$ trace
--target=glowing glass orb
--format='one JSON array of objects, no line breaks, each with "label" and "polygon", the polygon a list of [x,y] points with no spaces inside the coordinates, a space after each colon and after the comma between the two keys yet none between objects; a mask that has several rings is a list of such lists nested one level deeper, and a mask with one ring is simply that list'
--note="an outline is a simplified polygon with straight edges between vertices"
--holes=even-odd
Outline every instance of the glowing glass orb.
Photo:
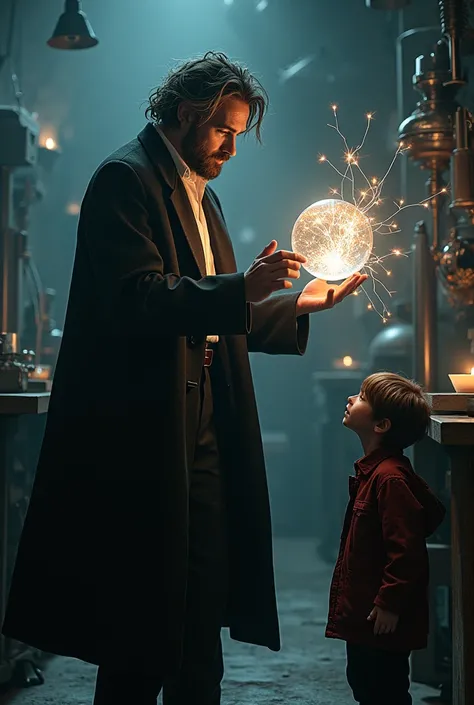
[{"label": "glowing glass orb", "polygon": [[370,256],[373,245],[373,233],[368,217],[354,205],[343,200],[325,199],[312,204],[302,212],[296,221],[292,233],[292,249],[306,257],[308,261],[302,266],[315,277],[328,281],[337,281],[347,278],[364,267]]}]

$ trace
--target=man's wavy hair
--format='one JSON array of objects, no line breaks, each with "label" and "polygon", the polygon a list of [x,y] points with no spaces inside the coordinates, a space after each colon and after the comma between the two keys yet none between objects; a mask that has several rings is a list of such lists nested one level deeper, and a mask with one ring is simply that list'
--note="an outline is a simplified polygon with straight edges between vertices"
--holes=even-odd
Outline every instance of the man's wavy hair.
[{"label": "man's wavy hair", "polygon": [[187,100],[200,116],[200,125],[212,118],[225,97],[234,96],[239,98],[249,105],[250,111],[246,129],[247,133],[254,129],[257,140],[261,143],[261,130],[262,122],[268,106],[268,96],[258,79],[245,67],[233,62],[224,53],[208,52],[203,56],[194,60],[190,60],[170,71],[161,85],[151,92],[145,114],[148,119],[155,123],[161,122],[165,125],[178,126],[177,107],[182,102]]}]

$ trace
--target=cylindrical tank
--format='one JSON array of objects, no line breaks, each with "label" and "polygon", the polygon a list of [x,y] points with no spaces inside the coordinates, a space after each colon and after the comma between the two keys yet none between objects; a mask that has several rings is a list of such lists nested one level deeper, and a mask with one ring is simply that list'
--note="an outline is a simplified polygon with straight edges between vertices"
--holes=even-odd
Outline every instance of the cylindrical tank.
[{"label": "cylindrical tank", "polygon": [[413,371],[413,362],[412,358],[413,346],[413,326],[405,319],[410,316],[409,305],[404,301],[400,301],[393,306],[394,315],[383,329],[374,337],[369,346],[369,367],[371,372],[384,371],[396,372],[407,377],[412,377]]}]

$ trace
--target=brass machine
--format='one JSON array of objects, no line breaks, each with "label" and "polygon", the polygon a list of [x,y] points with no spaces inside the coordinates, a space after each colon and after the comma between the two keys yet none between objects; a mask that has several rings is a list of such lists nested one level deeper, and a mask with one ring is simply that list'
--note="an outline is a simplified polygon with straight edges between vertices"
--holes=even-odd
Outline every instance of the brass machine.
[{"label": "brass machine", "polygon": [[[399,125],[399,141],[409,145],[408,154],[414,163],[429,174],[426,184],[427,196],[431,196],[432,234],[431,239],[423,220],[416,225],[413,262],[414,296],[413,306],[414,342],[414,375],[428,391],[437,391],[438,380],[438,347],[437,324],[438,319],[437,278],[449,301],[456,310],[456,316],[467,324],[472,352],[474,347],[474,244],[474,134],[472,116],[459,102],[459,91],[466,83],[461,63],[461,46],[463,38],[469,33],[469,7],[472,3],[467,0],[439,0],[441,37],[431,54],[417,57],[413,83],[420,96],[414,112]],[[449,194],[442,193],[443,186],[448,185],[445,179],[450,170]],[[445,221],[447,219],[447,238],[443,239],[441,233],[446,230]],[[447,214],[445,207],[450,193],[450,201]]]},{"label": "brass machine", "polygon": [[[439,0],[440,36],[432,52],[416,59],[413,86],[420,96],[415,109],[398,127],[398,140],[409,146],[408,157],[427,174],[426,189],[431,211],[431,236],[425,222],[421,221],[415,226],[413,269],[412,344],[413,356],[412,375],[430,392],[439,392],[448,378],[440,379],[439,370],[448,361],[452,364],[452,341],[438,335],[438,325],[442,325],[445,309],[449,306],[450,337],[456,338],[460,330],[470,341],[470,353],[474,355],[474,138],[473,118],[463,103],[466,78],[462,63],[467,52],[472,53],[472,30],[468,24],[472,0]],[[431,565],[438,566],[433,572],[430,590],[430,600],[435,617],[426,655],[414,659],[412,665],[415,680],[441,687],[441,698],[450,702],[452,687],[459,693],[459,657],[452,647],[452,625],[449,604],[451,585],[450,563],[452,559],[449,537],[444,535],[439,542],[428,547]],[[429,480],[438,492],[444,487],[446,499],[450,494],[450,470],[445,456],[429,440],[414,447],[413,456],[415,469]],[[377,9],[399,10],[403,25],[403,9],[410,0],[366,0],[368,6]],[[434,29],[427,27],[402,33],[399,37]],[[439,289],[446,296],[438,298]],[[402,74],[399,69],[398,78],[400,83]]]},{"label": "brass machine", "polygon": [[19,337],[22,325],[22,261],[26,254],[27,233],[14,227],[12,203],[13,199],[13,171],[19,167],[30,167],[36,164],[38,149],[39,126],[36,120],[21,106],[8,106],[0,106],[0,133],[3,137],[0,141],[0,392],[7,393],[27,391],[29,373],[35,368],[34,352],[19,349]]}]

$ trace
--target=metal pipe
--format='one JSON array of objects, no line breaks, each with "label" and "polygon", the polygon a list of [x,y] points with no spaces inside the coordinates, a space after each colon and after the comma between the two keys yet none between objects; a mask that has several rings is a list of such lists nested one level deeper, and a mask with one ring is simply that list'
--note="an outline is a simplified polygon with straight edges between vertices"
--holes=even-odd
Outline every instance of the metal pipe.
[{"label": "metal pipe", "polygon": [[447,193],[446,184],[443,178],[442,172],[434,166],[426,183],[427,194],[429,199],[429,205],[432,217],[432,234],[431,249],[432,255],[436,257],[439,250],[441,239],[440,233],[441,229],[441,224],[440,215],[445,202],[447,199]]},{"label": "metal pipe", "polygon": [[[398,35],[396,41],[396,63],[397,105],[397,112],[398,126],[405,120],[404,95],[403,58],[403,41],[407,38],[422,33],[434,31],[439,35],[439,26],[432,26],[420,27],[407,30],[403,30],[404,24],[404,13],[401,9],[398,14]],[[401,197],[407,201],[408,183],[408,160],[406,157],[401,159],[400,189]]]},{"label": "metal pipe", "polygon": [[439,247],[440,237],[440,211],[438,199],[436,197],[431,200],[432,228],[432,248],[433,252],[437,251]]},{"label": "metal pipe", "polygon": [[11,207],[11,172],[8,167],[0,166],[0,333],[5,333],[12,332],[9,328],[9,263],[10,259],[9,246],[9,232]]},{"label": "metal pipe", "polygon": [[415,379],[422,384],[426,391],[436,391],[438,373],[437,346],[437,293],[435,267],[435,263],[430,250],[429,237],[424,221],[420,221],[415,225],[414,250],[413,293],[413,318],[414,330],[413,367]]},{"label": "metal pipe", "polygon": [[449,47],[451,75],[451,79],[448,83],[454,85],[464,85],[465,81],[462,75],[460,51],[460,42],[468,26],[468,9],[466,0],[439,0],[439,5],[442,35],[447,38]]}]

